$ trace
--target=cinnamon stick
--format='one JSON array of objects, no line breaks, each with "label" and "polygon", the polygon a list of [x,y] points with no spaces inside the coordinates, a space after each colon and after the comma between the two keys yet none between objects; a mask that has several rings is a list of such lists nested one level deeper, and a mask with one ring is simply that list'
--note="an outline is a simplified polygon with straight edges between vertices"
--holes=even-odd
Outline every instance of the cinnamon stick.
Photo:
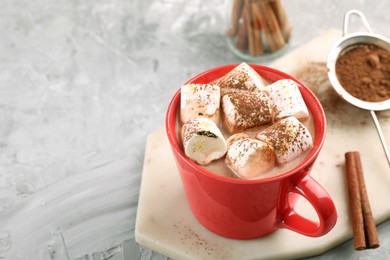
[{"label": "cinnamon stick", "polygon": [[247,19],[246,15],[245,6],[244,6],[241,11],[241,17],[239,20],[238,30],[237,35],[237,39],[236,44],[237,48],[244,52],[246,52],[248,47],[248,38],[247,40],[248,33],[246,23],[246,19]]},{"label": "cinnamon stick", "polygon": [[359,185],[363,217],[364,221],[364,226],[366,235],[366,239],[368,243],[368,248],[375,248],[379,247],[379,240],[372,212],[367,193],[363,172],[360,156],[359,152],[354,152],[355,159]]},{"label": "cinnamon stick", "polygon": [[281,30],[282,31],[282,35],[287,43],[289,39],[291,34],[291,24],[290,24],[285,11],[282,4],[280,0],[274,0],[269,2],[274,12]]},{"label": "cinnamon stick", "polygon": [[245,0],[244,9],[244,13],[247,30],[248,37],[248,41],[249,51],[250,55],[254,56],[255,54],[255,47],[253,30],[252,21],[253,20],[252,15],[251,5],[250,1],[252,0]]},{"label": "cinnamon stick", "polygon": [[358,178],[356,170],[356,164],[355,157],[353,153],[349,152],[345,154],[346,166],[346,171],[348,187],[349,201],[352,223],[353,230],[354,246],[356,250],[361,250],[366,249],[366,245],[363,216],[361,204],[360,192]]},{"label": "cinnamon stick", "polygon": [[228,35],[231,36],[231,37],[236,35],[238,31],[239,24],[239,20],[242,12],[242,8],[244,0],[234,0],[232,8],[231,19],[231,23],[230,27],[228,31]]},{"label": "cinnamon stick", "polygon": [[345,153],[346,165],[346,170],[348,186],[351,213],[354,239],[354,246],[356,250],[361,250],[369,248],[375,248],[379,247],[379,240],[368,197],[366,189],[360,156],[359,152],[354,151]]},{"label": "cinnamon stick", "polygon": [[267,1],[259,1],[260,8],[265,22],[264,26],[265,30],[266,37],[271,51],[275,51],[281,48],[285,45],[285,41],[282,34],[281,30],[276,17],[269,2]]},{"label": "cinnamon stick", "polygon": [[260,11],[257,3],[253,2],[252,3],[251,5],[252,9],[253,26],[253,30],[255,49],[255,55],[262,55],[264,52],[263,44],[262,39],[262,30],[261,11]]}]

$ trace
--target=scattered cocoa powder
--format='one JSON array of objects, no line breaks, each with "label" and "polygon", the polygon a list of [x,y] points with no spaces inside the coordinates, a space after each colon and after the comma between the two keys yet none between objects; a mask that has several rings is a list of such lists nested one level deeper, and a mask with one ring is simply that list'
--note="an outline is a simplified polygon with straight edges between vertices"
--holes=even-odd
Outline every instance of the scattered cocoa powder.
[{"label": "scattered cocoa powder", "polygon": [[328,78],[328,71],[327,67],[326,62],[315,61],[309,62],[301,66],[296,70],[290,73],[292,75],[312,90],[320,101],[326,113],[339,114],[343,102],[334,90]]},{"label": "scattered cocoa powder", "polygon": [[372,44],[358,44],[352,46],[339,56],[336,63],[336,74],[339,81],[343,88],[353,96],[364,101],[374,102],[378,102],[386,100],[390,98],[390,53],[389,51]]},{"label": "scattered cocoa powder", "polygon": [[[190,224],[188,224],[186,220],[182,219],[173,225],[173,229],[183,248],[182,248],[186,254],[198,257],[198,259],[222,259],[231,258],[231,253],[234,249],[230,246],[223,245],[214,241],[210,241],[207,239],[208,235],[200,234],[193,229]],[[201,255],[204,258],[200,258]]]}]

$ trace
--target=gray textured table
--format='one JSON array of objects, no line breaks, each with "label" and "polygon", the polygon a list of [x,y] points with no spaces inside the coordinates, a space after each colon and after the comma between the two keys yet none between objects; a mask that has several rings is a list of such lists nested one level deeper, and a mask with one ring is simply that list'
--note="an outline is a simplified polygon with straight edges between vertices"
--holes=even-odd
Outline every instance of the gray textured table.
[{"label": "gray textured table", "polygon": [[[128,0],[86,1],[64,0],[53,1],[45,0],[0,0],[0,126],[0,259],[166,259],[162,255],[137,245],[134,239],[134,228],[147,134],[163,125],[166,106],[173,94],[184,81],[200,72],[219,65],[242,62],[227,49],[225,38],[225,18],[227,12],[224,0]],[[374,31],[390,38],[389,1],[319,1],[283,1],[293,27],[293,35],[286,51],[294,49],[329,28],[341,28],[343,14],[350,9],[359,9],[365,13]],[[390,222],[379,225],[381,244],[380,249],[355,252],[350,240],[315,259],[333,259],[337,256],[346,259],[390,259]]]}]

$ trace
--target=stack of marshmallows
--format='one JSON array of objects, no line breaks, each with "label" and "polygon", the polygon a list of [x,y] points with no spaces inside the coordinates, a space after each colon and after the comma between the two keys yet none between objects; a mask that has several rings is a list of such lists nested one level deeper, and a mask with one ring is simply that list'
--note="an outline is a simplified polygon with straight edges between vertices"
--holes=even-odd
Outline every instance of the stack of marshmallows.
[{"label": "stack of marshmallows", "polygon": [[[313,146],[312,138],[308,130],[300,121],[304,121],[309,117],[309,113],[296,82],[288,79],[279,80],[269,86],[255,70],[246,63],[242,63],[213,84],[185,84],[181,88],[180,120],[182,124],[181,135],[184,151],[187,157],[201,165],[206,165],[213,161],[225,157],[225,163],[235,174],[242,178],[249,179],[259,177],[270,171],[277,165],[281,165],[294,159]],[[255,135],[248,135],[244,130],[268,124],[272,124]],[[219,127],[224,127],[230,134],[226,141]]]}]

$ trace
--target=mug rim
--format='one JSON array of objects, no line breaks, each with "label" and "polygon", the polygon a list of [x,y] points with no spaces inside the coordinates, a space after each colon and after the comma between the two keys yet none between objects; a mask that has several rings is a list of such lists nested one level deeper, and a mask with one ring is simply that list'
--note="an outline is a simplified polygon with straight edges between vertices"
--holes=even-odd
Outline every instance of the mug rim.
[{"label": "mug rim", "polygon": [[[229,177],[217,174],[205,169],[187,157],[182,149],[181,149],[177,135],[176,127],[178,111],[180,103],[181,87],[176,91],[168,106],[166,114],[166,131],[171,147],[177,156],[195,171],[194,174],[202,174],[220,181],[235,184],[253,184],[266,183],[278,181],[303,170],[304,170],[316,160],[325,140],[327,125],[326,117],[323,108],[315,94],[306,86],[292,76],[273,68],[256,64],[247,64],[257,71],[255,72],[264,71],[281,76],[285,79],[290,79],[295,81],[299,85],[299,89],[302,95],[302,90],[303,88],[308,96],[301,95],[307,103],[305,99],[309,99],[317,109],[319,114],[319,118],[313,119],[315,134],[314,140],[319,140],[301,163],[283,173],[268,177],[252,179],[242,179]],[[213,74],[217,71],[229,71],[240,64],[229,64],[212,68],[197,74],[186,82],[184,84],[196,83],[197,80]],[[314,120],[322,121],[322,129],[316,129]],[[210,82],[218,78],[219,77],[210,77]],[[312,115],[313,117],[313,112],[309,109]],[[268,81],[270,79],[264,78]]]}]

